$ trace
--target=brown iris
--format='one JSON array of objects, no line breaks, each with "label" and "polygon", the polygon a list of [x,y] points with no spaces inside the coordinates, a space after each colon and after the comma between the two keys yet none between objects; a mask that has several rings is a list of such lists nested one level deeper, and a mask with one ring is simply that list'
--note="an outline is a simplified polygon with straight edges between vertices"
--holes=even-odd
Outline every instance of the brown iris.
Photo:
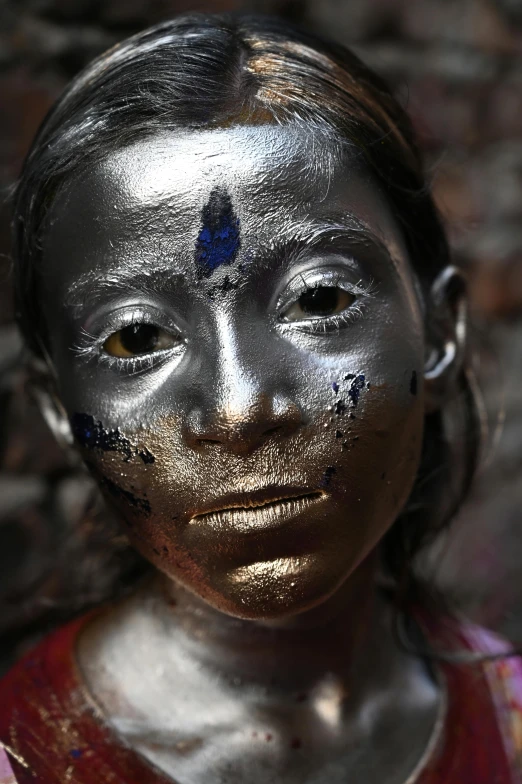
[{"label": "brown iris", "polygon": [[292,304],[284,314],[285,320],[290,321],[295,321],[317,317],[327,317],[343,311],[347,308],[355,301],[356,297],[348,292],[338,287],[330,286],[320,286],[308,290],[300,296],[298,300]]},{"label": "brown iris", "polygon": [[172,348],[177,342],[176,337],[155,325],[143,323],[136,323],[128,326],[110,335],[104,344],[104,350],[111,356],[126,358]]}]

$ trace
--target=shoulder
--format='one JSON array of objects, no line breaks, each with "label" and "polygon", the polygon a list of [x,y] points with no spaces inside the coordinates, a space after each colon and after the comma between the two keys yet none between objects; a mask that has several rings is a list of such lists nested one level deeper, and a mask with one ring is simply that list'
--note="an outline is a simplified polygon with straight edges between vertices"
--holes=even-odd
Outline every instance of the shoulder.
[{"label": "shoulder", "polygon": [[63,702],[64,695],[69,693],[71,689],[76,683],[76,676],[74,664],[74,646],[79,631],[90,616],[83,616],[53,632],[34,648],[21,658],[0,682],[0,698],[3,708],[0,718],[0,728],[3,730],[8,719],[12,723],[19,715],[34,712],[40,716],[45,715],[41,706],[54,704],[56,708]]},{"label": "shoulder", "polygon": [[[79,633],[96,613],[90,613],[55,631],[22,659],[15,666],[0,683],[0,742],[6,752],[14,772],[16,784],[63,784],[68,781],[77,784],[98,784],[102,782],[121,784],[138,781],[142,784],[166,784],[166,779],[120,741],[105,721],[86,689],[76,663],[75,649]],[[7,784],[13,783],[7,777]]]},{"label": "shoulder", "polygon": [[516,768],[522,781],[522,658],[514,653],[512,646],[504,639],[498,635],[481,627],[466,622],[461,628],[461,632],[471,651],[483,660],[478,665],[486,683],[497,725],[504,749],[508,758]]},{"label": "shoulder", "polygon": [[501,718],[509,714],[515,723],[522,720],[522,658],[509,642],[499,635],[485,628],[467,621],[452,621],[448,632],[443,633],[442,641],[446,643],[444,647],[449,655],[444,667],[446,674],[458,682],[468,681],[472,683],[480,679],[496,713]]},{"label": "shoulder", "polygon": [[0,720],[0,727],[5,723],[5,713],[19,708],[24,703],[35,705],[49,701],[61,700],[62,693],[67,693],[77,680],[74,662],[74,649],[78,633],[91,617],[89,613],[57,629],[22,657],[0,681],[0,698],[4,707]]},{"label": "shoulder", "polygon": [[[74,758],[76,747],[75,739],[71,735],[72,724],[71,717],[86,710],[85,698],[80,690],[74,662],[74,646],[79,631],[91,616],[87,615],[75,620],[52,633],[18,662],[0,682],[0,739],[9,756],[16,771],[17,781],[34,780],[33,768],[34,760],[39,759],[38,768],[44,770],[46,766],[46,759],[51,760],[59,738],[62,742],[59,753]],[[45,778],[41,781],[56,781],[53,777]]]},{"label": "shoulder", "polygon": [[467,780],[465,776],[470,776],[475,784],[522,784],[522,659],[513,653],[511,645],[498,635],[472,623],[440,618],[436,620],[421,621],[433,653],[434,664],[447,694],[447,708],[444,749],[439,762],[442,777],[434,778],[434,783]]}]

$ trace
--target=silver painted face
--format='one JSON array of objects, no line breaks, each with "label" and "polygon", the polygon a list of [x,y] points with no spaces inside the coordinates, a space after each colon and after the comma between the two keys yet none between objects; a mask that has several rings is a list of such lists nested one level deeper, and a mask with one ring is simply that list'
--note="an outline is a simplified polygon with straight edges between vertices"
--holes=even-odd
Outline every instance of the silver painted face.
[{"label": "silver painted face", "polygon": [[405,503],[418,467],[424,414],[422,397],[423,327],[413,276],[398,228],[385,201],[353,149],[342,149],[331,133],[265,126],[171,133],[142,141],[114,154],[66,187],[53,207],[44,245],[45,313],[62,400],[87,463],[126,522],[132,543],[160,569],[221,610],[245,618],[272,618],[291,615],[322,602],[335,591],[383,536]]}]

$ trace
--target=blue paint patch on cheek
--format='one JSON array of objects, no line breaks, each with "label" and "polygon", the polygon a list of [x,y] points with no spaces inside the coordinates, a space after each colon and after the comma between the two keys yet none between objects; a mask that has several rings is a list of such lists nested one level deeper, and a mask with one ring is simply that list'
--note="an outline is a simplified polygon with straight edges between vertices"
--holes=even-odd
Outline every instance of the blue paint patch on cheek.
[{"label": "blue paint patch on cheek", "polygon": [[208,202],[202,210],[202,226],[197,239],[195,256],[197,274],[198,278],[208,278],[220,267],[224,265],[230,265],[236,260],[240,245],[239,218],[235,215],[229,194],[224,190],[217,188],[212,191]]},{"label": "blue paint patch on cheek", "polygon": [[346,406],[344,402],[345,401],[341,399],[336,402],[334,409],[336,415],[341,416],[346,410]]},{"label": "blue paint patch on cheek", "polygon": [[351,382],[350,387],[348,391],[348,395],[354,407],[356,407],[359,400],[360,394],[365,386],[365,375],[359,373]]},{"label": "blue paint patch on cheek", "polygon": [[139,449],[133,446],[129,440],[117,429],[105,429],[102,424],[90,415],[83,413],[74,413],[70,420],[72,431],[77,442],[85,448],[119,452],[123,457],[124,462],[128,462],[136,455],[146,464],[154,464],[155,458],[147,448]]},{"label": "blue paint patch on cheek", "polygon": [[330,484],[333,476],[336,472],[336,468],[334,466],[330,466],[326,468],[321,484],[322,487],[328,487]]}]

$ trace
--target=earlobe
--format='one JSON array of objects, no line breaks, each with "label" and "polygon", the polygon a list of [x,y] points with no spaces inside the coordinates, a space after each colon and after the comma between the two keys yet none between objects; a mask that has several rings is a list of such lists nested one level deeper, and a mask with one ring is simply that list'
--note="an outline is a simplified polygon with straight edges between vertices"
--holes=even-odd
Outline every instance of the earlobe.
[{"label": "earlobe", "polygon": [[424,374],[425,404],[426,412],[431,413],[439,409],[454,395],[458,378],[463,368],[466,347],[467,313],[466,281],[461,271],[453,266],[446,266],[433,282],[430,291],[430,297],[427,310],[426,341],[426,360]]}]

